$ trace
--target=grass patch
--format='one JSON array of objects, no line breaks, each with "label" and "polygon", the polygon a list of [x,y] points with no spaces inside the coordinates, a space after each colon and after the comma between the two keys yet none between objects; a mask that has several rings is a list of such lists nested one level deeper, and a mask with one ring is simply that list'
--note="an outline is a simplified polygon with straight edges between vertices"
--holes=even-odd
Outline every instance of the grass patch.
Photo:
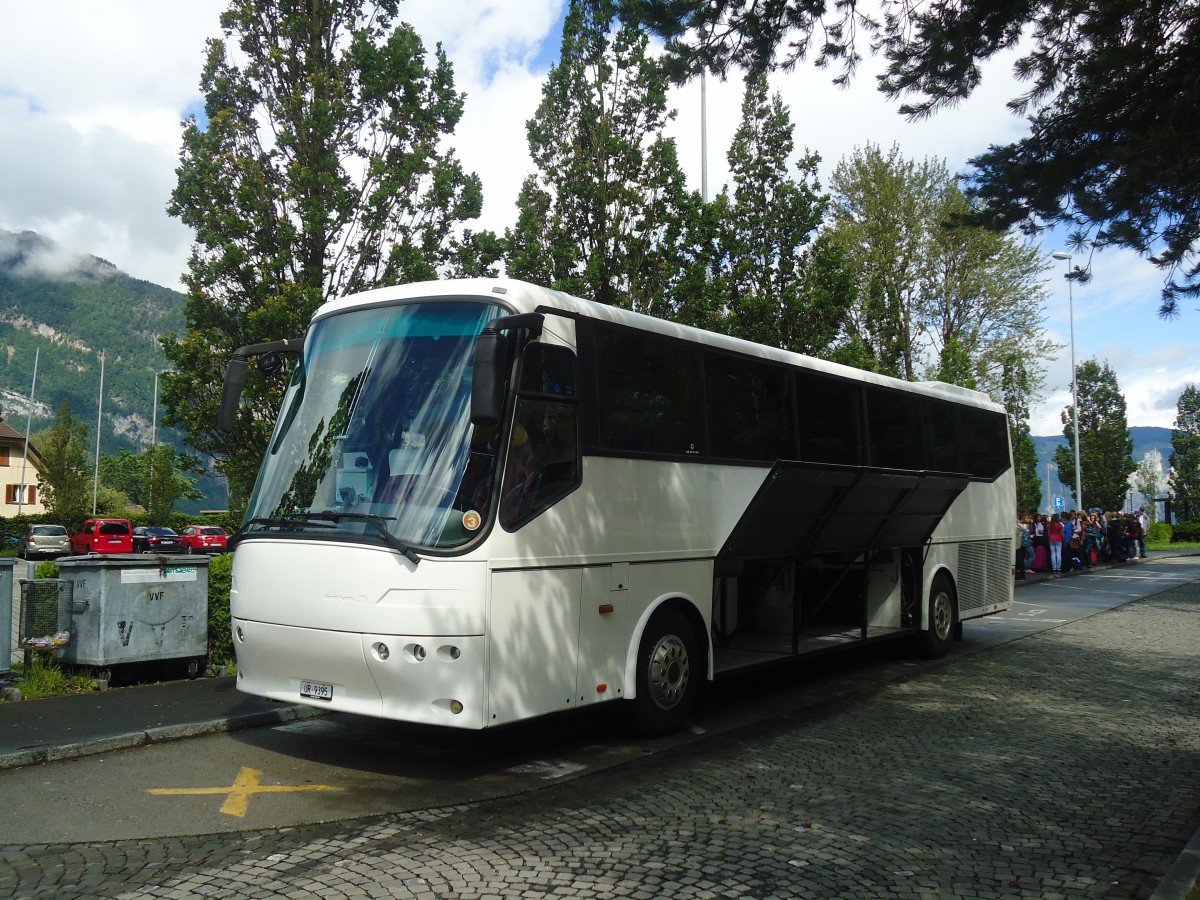
[{"label": "grass patch", "polygon": [[75,694],[91,693],[97,689],[93,679],[87,676],[64,672],[59,666],[43,662],[35,653],[29,670],[24,670],[19,666],[14,670],[20,674],[13,686],[19,688],[24,699],[34,699]]},{"label": "grass patch", "polygon": [[1200,542],[1153,542],[1147,541],[1146,546],[1147,550],[1166,551],[1189,550],[1195,550],[1200,549]]}]

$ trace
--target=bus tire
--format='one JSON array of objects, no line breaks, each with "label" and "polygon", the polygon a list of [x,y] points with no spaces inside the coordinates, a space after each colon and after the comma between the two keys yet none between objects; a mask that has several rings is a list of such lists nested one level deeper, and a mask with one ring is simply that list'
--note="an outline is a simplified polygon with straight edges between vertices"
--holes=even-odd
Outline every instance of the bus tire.
[{"label": "bus tire", "polygon": [[698,645],[694,630],[681,612],[673,609],[661,609],[652,616],[643,634],[638,651],[633,715],[636,726],[646,737],[659,737],[677,730],[684,724],[698,693],[700,676]]},{"label": "bus tire", "polygon": [[934,577],[930,590],[927,627],[924,633],[924,645],[925,655],[932,660],[944,657],[954,637],[957,620],[956,597],[953,585],[948,576],[942,572]]}]

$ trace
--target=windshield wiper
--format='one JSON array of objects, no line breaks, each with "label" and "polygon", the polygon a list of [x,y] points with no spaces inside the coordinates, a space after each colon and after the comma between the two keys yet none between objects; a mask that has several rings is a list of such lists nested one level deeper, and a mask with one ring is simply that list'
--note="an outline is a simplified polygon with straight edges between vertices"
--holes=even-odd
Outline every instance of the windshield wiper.
[{"label": "windshield wiper", "polygon": [[389,520],[375,515],[369,514],[327,510],[319,512],[301,512],[289,513],[281,517],[255,517],[248,521],[230,540],[235,544],[251,525],[263,525],[269,527],[304,527],[315,526],[323,528],[336,528],[342,519],[363,521],[371,525],[391,548],[399,552],[415,564],[419,564],[420,558],[412,548],[400,541],[389,531],[384,523]]},{"label": "windshield wiper", "polygon": [[395,519],[382,517],[372,514],[327,510],[322,512],[297,514],[307,521],[316,520],[324,520],[338,523],[343,519],[366,522],[372,526],[390,547],[399,552],[415,564],[419,564],[420,558],[413,549],[399,540],[389,531],[384,523]]}]

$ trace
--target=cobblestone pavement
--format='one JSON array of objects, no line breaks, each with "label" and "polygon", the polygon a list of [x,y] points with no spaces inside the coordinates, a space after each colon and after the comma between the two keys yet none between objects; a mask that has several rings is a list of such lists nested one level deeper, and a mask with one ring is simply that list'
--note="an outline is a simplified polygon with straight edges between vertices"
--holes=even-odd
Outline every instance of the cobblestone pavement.
[{"label": "cobblestone pavement", "polygon": [[1191,584],[1029,638],[917,671],[913,677],[682,749],[516,798],[343,823],[248,834],[77,845],[4,847],[0,864],[0,895],[74,897],[519,898],[561,897],[699,898],[1148,897],[1200,823],[1200,584]]}]

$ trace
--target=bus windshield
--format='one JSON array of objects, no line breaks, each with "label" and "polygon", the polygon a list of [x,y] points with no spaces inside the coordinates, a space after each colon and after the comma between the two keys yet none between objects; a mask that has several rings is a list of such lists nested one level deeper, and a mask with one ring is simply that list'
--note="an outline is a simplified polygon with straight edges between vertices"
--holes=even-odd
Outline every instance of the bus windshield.
[{"label": "bus windshield", "polygon": [[497,447],[494,428],[470,423],[470,398],[474,340],[486,323],[504,312],[497,305],[449,300],[357,308],[316,321],[310,329],[302,358],[292,375],[249,508],[242,533],[312,533],[377,540],[411,554],[411,547],[451,548],[469,541],[486,523],[495,480]]}]

